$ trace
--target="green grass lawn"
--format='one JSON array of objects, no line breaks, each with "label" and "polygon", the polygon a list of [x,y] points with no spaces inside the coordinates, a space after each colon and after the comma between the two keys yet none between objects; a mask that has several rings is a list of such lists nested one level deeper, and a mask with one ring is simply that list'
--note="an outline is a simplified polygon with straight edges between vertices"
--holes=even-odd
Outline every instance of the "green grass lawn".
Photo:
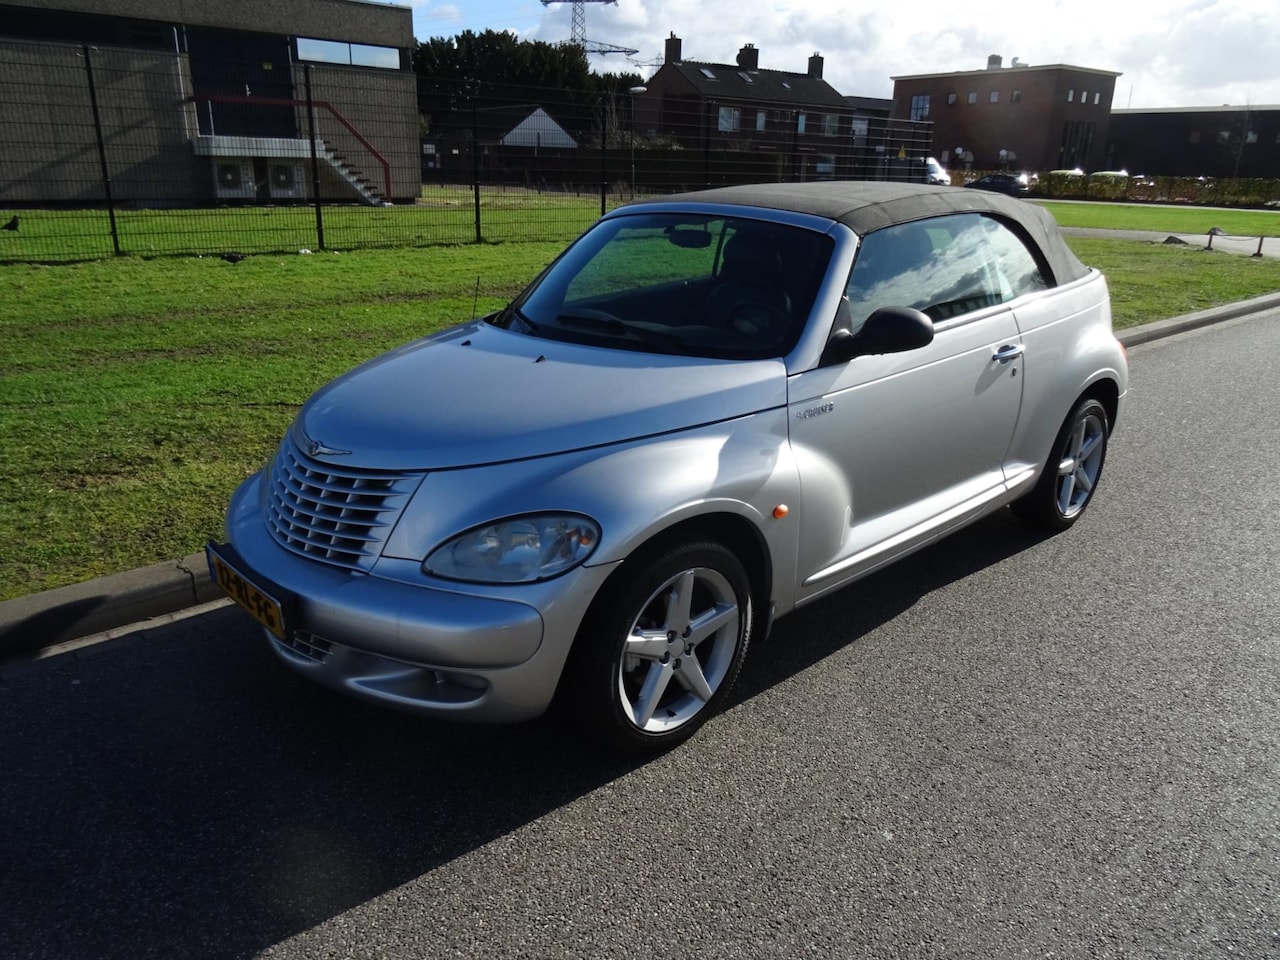
[{"label": "green grass lawn", "polygon": [[1280,291],[1280,261],[1273,258],[1260,259],[1205,250],[1200,248],[1091,238],[1068,238],[1069,245],[1084,262],[1103,271],[1107,276],[1111,294],[1114,326],[1118,329]]},{"label": "green grass lawn", "polygon": [[[116,237],[121,254],[141,257],[215,255],[230,252],[255,253],[358,249],[466,244],[476,241],[475,198],[469,187],[425,186],[417,203],[380,207],[353,205],[323,206],[320,229],[313,206],[233,206],[187,209],[119,209],[115,216]],[[569,241],[588,227],[601,213],[600,194],[543,191],[488,185],[479,191],[482,242]],[[67,262],[114,256],[111,220],[104,209],[0,210],[2,222],[17,212],[21,224],[16,232],[0,231],[0,262]],[[606,204],[611,210],[626,197],[610,195]]]},{"label": "green grass lawn", "polygon": [[[561,240],[353,252],[252,256],[234,265],[217,258],[115,258],[54,267],[18,263],[0,267],[0,332],[5,342],[0,367],[0,600],[184,555],[220,533],[226,502],[236,484],[267,460],[303,399],[333,376],[391,347],[505,303],[563,248]],[[1280,290],[1280,262],[1189,249],[1120,241],[1074,239],[1073,249],[1109,275],[1117,327]]]},{"label": "green grass lawn", "polygon": [[6,345],[0,371],[0,599],[187,554],[221,531],[222,515],[231,489],[269,456],[301,402],[327,379],[391,347],[505,303],[562,248],[558,242],[334,254],[251,257],[234,265],[216,258],[144,260],[126,258],[56,267],[12,265],[0,269],[0,332]]},{"label": "green grass lawn", "polygon": [[1252,237],[1267,236],[1280,236],[1280,211],[1245,210],[1149,204],[1039,201],[1041,205],[1050,211],[1061,226],[1152,231],[1174,234],[1206,234],[1215,226],[1230,235]]}]

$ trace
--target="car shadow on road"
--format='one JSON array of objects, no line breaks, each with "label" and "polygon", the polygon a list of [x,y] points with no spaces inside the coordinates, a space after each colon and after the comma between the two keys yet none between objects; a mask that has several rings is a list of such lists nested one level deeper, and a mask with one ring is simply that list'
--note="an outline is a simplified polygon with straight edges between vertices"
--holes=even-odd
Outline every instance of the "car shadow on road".
[{"label": "car shadow on road", "polygon": [[[565,747],[574,734],[547,720],[511,727],[475,727],[422,721],[331,694],[281,668],[238,611],[225,609],[51,661],[0,683],[0,812],[0,903],[0,939],[6,955],[28,957],[247,957],[414,880],[596,790],[640,765],[587,748]],[[734,702],[749,700],[889,621],[933,589],[1018,553],[1041,539],[1000,514],[782,621],[745,671]]]},{"label": "car shadow on road", "polygon": [[778,622],[764,642],[753,646],[734,691],[733,703],[743,702],[806,669],[900,615],[933,591],[1010,558],[1050,538],[1051,534],[1018,521],[1005,509],[796,611]]}]

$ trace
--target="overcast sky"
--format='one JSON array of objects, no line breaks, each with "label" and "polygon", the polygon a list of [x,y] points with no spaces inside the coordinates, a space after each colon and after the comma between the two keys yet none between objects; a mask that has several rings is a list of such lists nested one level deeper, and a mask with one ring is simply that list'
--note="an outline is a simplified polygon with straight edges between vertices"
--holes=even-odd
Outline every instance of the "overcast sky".
[{"label": "overcast sky", "polygon": [[[889,98],[894,75],[982,69],[991,53],[1033,65],[1063,63],[1122,72],[1115,85],[1114,108],[1280,104],[1280,8],[1275,0],[1078,0],[1012,4],[919,0],[873,3],[832,0],[621,0],[585,3],[586,39],[639,49],[632,62],[619,55],[591,58],[596,72],[633,70],[648,77],[661,61],[664,40],[673,30],[682,40],[686,60],[732,63],[744,42],[756,44],[761,68],[804,72],[809,55],[819,51],[825,59],[824,77],[842,94]],[[571,2],[543,6],[538,0],[397,0],[414,8],[414,30],[419,39],[490,29],[512,31],[524,39],[554,42],[570,38]]]}]

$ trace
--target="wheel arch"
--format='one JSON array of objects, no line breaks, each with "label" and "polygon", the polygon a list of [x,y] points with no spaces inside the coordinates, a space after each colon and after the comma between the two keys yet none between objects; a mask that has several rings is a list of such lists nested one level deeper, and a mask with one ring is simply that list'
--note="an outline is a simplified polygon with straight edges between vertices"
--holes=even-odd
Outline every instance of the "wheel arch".
[{"label": "wheel arch", "polygon": [[763,533],[746,516],[725,511],[718,511],[684,518],[657,532],[635,547],[599,589],[592,606],[603,601],[615,590],[618,582],[630,574],[637,559],[650,557],[680,543],[708,540],[720,543],[734,552],[745,568],[757,608],[755,612],[757,637],[762,637],[769,629],[773,580],[772,554]]},{"label": "wheel arch", "polygon": [[1098,400],[1106,410],[1108,422],[1108,433],[1113,431],[1119,414],[1120,398],[1119,387],[1116,381],[1108,377],[1102,377],[1092,383],[1086,388],[1072,405],[1072,409],[1083,399],[1090,398]]}]

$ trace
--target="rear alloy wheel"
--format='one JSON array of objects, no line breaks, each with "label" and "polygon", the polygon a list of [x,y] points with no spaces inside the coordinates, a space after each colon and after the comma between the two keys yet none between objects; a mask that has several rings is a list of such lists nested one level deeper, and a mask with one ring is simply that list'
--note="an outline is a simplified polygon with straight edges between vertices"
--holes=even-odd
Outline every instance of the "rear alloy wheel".
[{"label": "rear alloy wheel", "polygon": [[751,635],[753,604],[748,576],[735,554],[716,542],[681,544],[650,558],[636,558],[636,572],[600,601],[581,629],[561,692],[582,716],[588,731],[616,747],[633,752],[650,752],[670,748],[691,736],[722,704],[741,668]]},{"label": "rear alloy wheel", "polygon": [[1018,516],[1033,523],[1056,530],[1068,529],[1081,516],[1091,500],[1100,480],[1105,458],[1109,427],[1105,408],[1095,399],[1087,398],[1080,401],[1065,421],[1056,439],[1051,453],[1036,487],[1012,506]]}]

